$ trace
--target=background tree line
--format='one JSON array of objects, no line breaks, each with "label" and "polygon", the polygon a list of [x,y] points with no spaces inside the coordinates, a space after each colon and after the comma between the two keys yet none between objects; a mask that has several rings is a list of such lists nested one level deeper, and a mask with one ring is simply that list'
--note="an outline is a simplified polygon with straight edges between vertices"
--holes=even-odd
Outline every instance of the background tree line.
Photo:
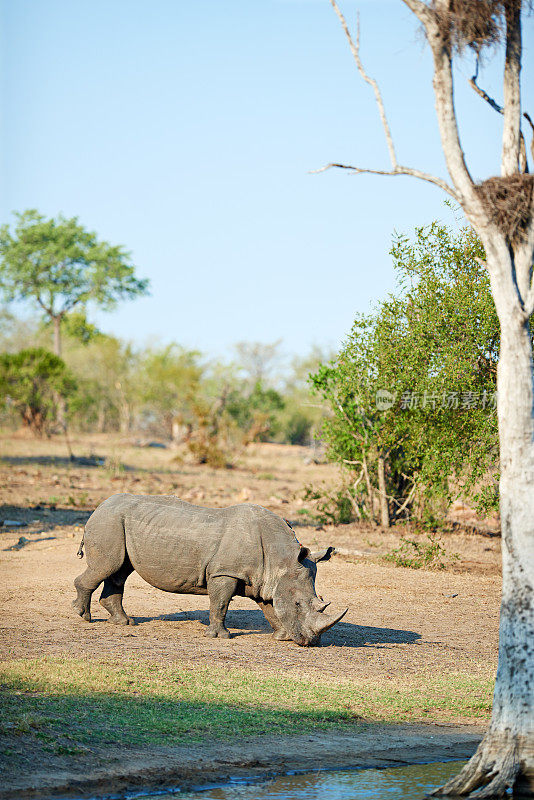
[{"label": "background tree line", "polygon": [[[319,364],[324,355],[315,350],[308,357],[296,358],[282,371],[280,346],[241,343],[235,350],[235,357],[227,361],[209,359],[199,351],[189,350],[176,343],[139,346],[102,332],[88,322],[83,312],[73,312],[62,321],[62,358],[51,352],[50,344],[52,333],[49,324],[18,319],[4,308],[0,321],[0,393],[2,401],[1,422],[4,427],[17,428],[22,424],[37,435],[49,435],[58,430],[60,410],[64,407],[70,429],[97,433],[114,432],[188,443],[201,461],[219,458],[246,442],[270,440],[295,444],[308,444],[320,427],[321,409],[309,397],[306,382],[309,371]],[[253,350],[259,360],[264,349],[269,355],[261,380],[252,371],[244,356]]]},{"label": "background tree line", "polygon": [[[101,331],[88,321],[88,308],[113,309],[120,300],[133,299],[149,292],[148,280],[137,277],[131,256],[123,247],[111,245],[83,227],[77,218],[46,218],[34,209],[15,214],[14,224],[0,227],[0,287],[6,304],[0,318],[0,392],[3,425],[13,426],[21,423],[37,435],[49,435],[68,426],[84,431],[138,433],[186,443],[197,459],[222,466],[239,444],[265,439],[306,444],[318,426],[321,413],[306,398],[305,382],[308,371],[322,360],[318,351],[295,361],[280,375],[280,344],[240,343],[235,346],[235,358],[228,362],[209,361],[204,355],[175,343],[138,347]],[[37,312],[30,322],[19,320],[12,312],[12,301],[23,301]]]},{"label": "background tree line", "polygon": [[13,428],[22,424],[39,436],[66,428],[98,433],[115,432],[183,443],[198,462],[224,467],[249,442],[262,440],[304,445],[321,437],[326,444],[328,457],[342,466],[342,486],[334,493],[310,486],[307,494],[330,520],[371,519],[385,526],[408,515],[430,519],[441,515],[453,495],[460,494],[486,508],[497,507],[497,426],[495,410],[496,369],[499,352],[499,326],[490,291],[482,244],[470,227],[455,232],[439,222],[417,230],[413,240],[396,235],[391,251],[398,287],[369,314],[359,314],[338,355],[330,360],[318,348],[284,365],[279,343],[236,343],[232,359],[213,359],[175,343],[138,346],[103,332],[88,321],[87,310],[93,306],[111,308],[119,301],[147,293],[148,281],[137,278],[128,252],[101,242],[74,219],[46,220],[34,210],[17,215],[13,232],[6,225],[0,230],[1,282],[5,301],[26,300],[39,312],[31,321],[18,319],[6,303],[0,315],[0,374],[1,424]]}]

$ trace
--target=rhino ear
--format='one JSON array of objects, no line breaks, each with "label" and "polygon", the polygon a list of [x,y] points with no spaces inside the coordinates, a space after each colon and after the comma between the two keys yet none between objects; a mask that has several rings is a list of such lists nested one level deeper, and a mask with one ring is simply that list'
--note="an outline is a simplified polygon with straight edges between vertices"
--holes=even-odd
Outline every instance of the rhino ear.
[{"label": "rhino ear", "polygon": [[328,561],[335,552],[335,547],[330,546],[325,549],[320,551],[309,553],[308,558],[316,563],[322,561]]},{"label": "rhino ear", "polygon": [[301,545],[300,550],[298,557],[298,561],[301,563],[306,559],[311,557],[310,550],[306,547]]}]

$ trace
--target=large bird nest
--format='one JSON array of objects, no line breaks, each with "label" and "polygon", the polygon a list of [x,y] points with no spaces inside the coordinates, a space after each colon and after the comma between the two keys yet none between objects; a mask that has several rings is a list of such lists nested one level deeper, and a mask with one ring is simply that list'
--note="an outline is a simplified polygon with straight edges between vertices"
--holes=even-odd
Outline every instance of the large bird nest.
[{"label": "large bird nest", "polygon": [[[435,14],[443,38],[449,41],[456,51],[461,52],[467,45],[478,52],[484,47],[492,46],[501,40],[503,32],[502,22],[503,2],[498,0],[449,0],[447,8],[433,0],[431,6]],[[510,0],[515,3],[521,0]]]},{"label": "large bird nest", "polygon": [[430,7],[433,11],[437,20],[442,36],[458,52],[462,52],[466,47],[470,47],[478,53],[484,48],[497,44],[505,38],[505,26],[503,22],[505,11],[517,11],[523,7],[527,10],[532,10],[533,0],[450,0],[445,4],[431,0]]},{"label": "large bird nest", "polygon": [[534,175],[528,174],[515,174],[504,177],[492,177],[476,186],[477,193],[493,224],[497,226],[510,242],[517,241],[522,238],[534,212]]}]

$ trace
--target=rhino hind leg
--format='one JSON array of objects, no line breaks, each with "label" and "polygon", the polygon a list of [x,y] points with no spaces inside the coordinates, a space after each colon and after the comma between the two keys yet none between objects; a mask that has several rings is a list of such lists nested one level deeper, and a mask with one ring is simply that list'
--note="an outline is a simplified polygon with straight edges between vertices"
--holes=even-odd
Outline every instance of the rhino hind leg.
[{"label": "rhino hind leg", "polygon": [[231,636],[224,623],[229,604],[236,591],[238,581],[234,578],[223,576],[209,579],[207,588],[210,601],[210,606],[209,619],[210,623],[205,635],[212,638],[230,638]]},{"label": "rhino hind leg", "polygon": [[103,577],[89,567],[85,571],[75,579],[74,584],[77,591],[77,596],[72,605],[75,611],[87,622],[91,622],[91,618],[90,607],[92,594],[102,581]]},{"label": "rhino hind leg", "polygon": [[120,625],[136,625],[135,621],[125,613],[122,603],[123,598],[125,581],[134,570],[128,557],[127,557],[119,570],[105,579],[99,602],[110,614],[110,622]]}]

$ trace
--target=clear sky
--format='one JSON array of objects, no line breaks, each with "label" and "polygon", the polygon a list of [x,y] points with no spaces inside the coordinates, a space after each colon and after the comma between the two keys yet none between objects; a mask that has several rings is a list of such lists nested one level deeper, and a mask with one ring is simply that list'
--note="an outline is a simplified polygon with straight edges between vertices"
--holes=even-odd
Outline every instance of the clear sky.
[{"label": "clear sky", "polygon": [[[287,351],[303,354],[311,344],[337,346],[348,331],[356,312],[365,311],[395,285],[389,252],[393,230],[409,233],[436,218],[451,219],[440,190],[410,178],[353,176],[336,171],[315,175],[309,172],[332,160],[388,169],[387,152],[371,90],[358,75],[329,0],[0,0],[2,69],[0,218],[6,223],[12,211],[33,207],[48,215],[78,216],[83,224],[111,242],[127,246],[141,275],[151,280],[151,296],[122,306],[112,314],[92,314],[103,329],[139,342],[153,337],[218,354],[238,340],[272,341],[281,338]],[[400,162],[445,175],[434,115],[429,54],[413,17],[400,0],[347,0],[341,4],[351,23],[360,9],[363,63],[381,85]],[[476,179],[498,173],[500,117],[466,86],[474,64],[470,57],[460,64],[457,79],[462,140]],[[524,97],[534,116],[534,21],[532,17],[525,24]],[[502,97],[498,57],[484,72],[481,83],[500,101]]]}]

